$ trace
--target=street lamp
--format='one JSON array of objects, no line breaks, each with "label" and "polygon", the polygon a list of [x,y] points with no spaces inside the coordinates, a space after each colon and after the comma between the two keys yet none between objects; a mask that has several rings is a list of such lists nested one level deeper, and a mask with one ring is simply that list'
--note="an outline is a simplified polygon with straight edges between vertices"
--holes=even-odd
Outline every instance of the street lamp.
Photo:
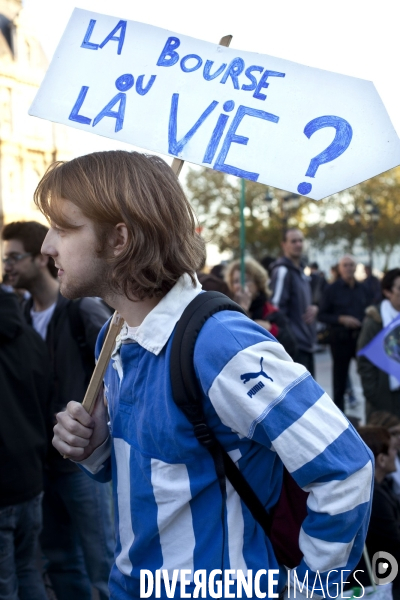
[{"label": "street lamp", "polygon": [[380,213],[377,204],[370,198],[364,200],[362,212],[356,207],[353,213],[353,218],[356,224],[365,223],[364,228],[367,235],[369,256],[369,262],[372,270],[373,263],[374,241],[374,232],[380,218]]},{"label": "street lamp", "polygon": [[277,200],[279,208],[279,212],[278,217],[281,224],[281,228],[283,232],[288,228],[288,221],[292,213],[299,207],[300,201],[298,194],[290,194],[285,196],[281,196],[275,197],[269,190],[265,195],[264,199],[267,204],[267,209],[270,215],[273,213],[272,207],[275,199]]}]

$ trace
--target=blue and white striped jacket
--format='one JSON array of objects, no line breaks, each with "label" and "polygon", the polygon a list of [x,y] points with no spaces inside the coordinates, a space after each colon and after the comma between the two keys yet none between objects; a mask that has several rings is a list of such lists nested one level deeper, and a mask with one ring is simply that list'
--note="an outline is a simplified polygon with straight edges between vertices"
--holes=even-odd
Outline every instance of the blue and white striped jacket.
[{"label": "blue and white striped jacket", "polygon": [[[299,542],[304,558],[296,570],[300,581],[308,569],[311,582],[317,570],[321,575],[335,569],[353,569],[361,555],[369,519],[373,466],[370,452],[341,412],[302,366],[293,362],[278,342],[267,332],[242,314],[225,311],[212,316],[201,330],[195,349],[195,368],[203,390],[206,418],[219,439],[235,461],[268,510],[277,502],[282,482],[283,463],[300,486],[308,492],[308,515],[303,523]],[[111,438],[83,463],[98,481],[113,479],[116,528],[116,557],[110,580],[111,597],[116,600],[138,599],[140,570],[168,569],[171,580],[173,569],[221,569],[223,530],[221,518],[221,494],[211,456],[196,440],[191,426],[172,400],[169,364],[174,327],[188,303],[202,290],[193,287],[188,276],[183,276],[130,336],[122,333],[105,376],[105,389],[109,407]],[[223,568],[243,571],[278,568],[270,541],[227,481],[226,528]],[[341,580],[339,572],[328,577],[332,586]],[[103,342],[104,327],[98,339],[97,354]],[[178,584],[175,597],[181,596]]]}]

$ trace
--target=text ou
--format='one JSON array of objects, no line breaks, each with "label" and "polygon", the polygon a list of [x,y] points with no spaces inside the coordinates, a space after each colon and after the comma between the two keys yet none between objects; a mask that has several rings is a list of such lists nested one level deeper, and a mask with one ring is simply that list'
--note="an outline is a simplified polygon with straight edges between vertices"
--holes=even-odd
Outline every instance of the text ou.
[{"label": "text ou", "polygon": [[[89,86],[82,86],[77,99],[72,109],[68,119],[82,124],[96,126],[104,117],[115,118],[115,132],[120,131],[123,127],[125,115],[126,101],[126,92],[130,90],[134,85],[134,78],[132,74],[124,74],[115,80],[115,86],[119,91],[96,116],[92,119],[81,114],[80,111],[84,102],[89,89]],[[146,85],[144,83],[144,75],[140,75],[136,81],[136,91],[139,95],[143,96],[147,94],[153,85],[156,78],[156,75],[151,75]]]}]

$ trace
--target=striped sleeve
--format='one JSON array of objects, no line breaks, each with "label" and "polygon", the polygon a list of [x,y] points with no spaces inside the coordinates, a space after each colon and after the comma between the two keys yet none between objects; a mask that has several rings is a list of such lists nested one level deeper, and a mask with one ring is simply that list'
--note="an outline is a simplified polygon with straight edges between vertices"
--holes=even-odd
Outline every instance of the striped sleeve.
[{"label": "striped sleeve", "polygon": [[[307,571],[310,579],[318,570],[320,575],[338,569],[328,579],[330,586],[340,582],[340,569],[353,570],[361,555],[369,519],[373,478],[373,465],[371,453],[342,413],[302,365],[292,362],[280,344],[256,335],[249,322],[246,336],[235,324],[235,316],[224,324],[220,323],[211,335],[219,342],[219,352],[229,359],[207,380],[203,379],[202,383],[214,408],[222,422],[242,437],[246,437],[275,450],[295,481],[308,493],[308,514],[302,525],[299,542],[304,557],[297,569],[297,577],[303,581]],[[230,351],[221,349],[226,343]]]}]

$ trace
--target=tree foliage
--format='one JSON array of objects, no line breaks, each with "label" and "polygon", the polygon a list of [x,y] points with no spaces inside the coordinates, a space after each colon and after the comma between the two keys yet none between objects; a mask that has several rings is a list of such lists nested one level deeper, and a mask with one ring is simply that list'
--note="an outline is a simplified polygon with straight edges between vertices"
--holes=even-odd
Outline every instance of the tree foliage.
[{"label": "tree foliage", "polygon": [[[240,203],[241,189],[240,180],[220,172],[204,168],[189,170],[186,180],[186,185],[191,202],[197,214],[200,226],[206,240],[215,243],[221,252],[231,250],[234,256],[238,256],[240,249]],[[245,206],[246,248],[254,258],[260,258],[268,253],[276,254],[279,249],[282,231],[284,224],[279,209],[280,202],[286,193],[252,181],[246,181],[245,192]],[[274,209],[270,214],[265,198],[267,193],[272,193],[275,199],[273,203]],[[288,224],[296,224],[297,220],[295,212],[290,219]]]},{"label": "tree foliage", "polygon": [[[373,228],[373,237],[375,249],[385,255],[387,263],[393,250],[400,244],[400,166],[342,192],[316,202],[300,196],[299,208],[290,212],[286,223],[282,210],[283,198],[287,196],[287,192],[246,180],[246,205],[245,214],[246,236],[246,248],[254,257],[259,258],[267,254],[278,254],[282,230],[286,225],[299,227],[313,246],[322,249],[329,244],[341,243],[343,250],[352,252],[357,241],[367,250],[371,242],[371,222],[365,217],[365,199],[372,198],[379,210],[379,221]],[[240,243],[240,180],[220,172],[205,168],[189,170],[186,181],[189,197],[197,213],[206,240],[215,243],[220,251],[231,250],[236,257],[239,253]],[[265,198],[268,192],[274,199],[269,211]],[[361,223],[357,224],[354,218],[355,208],[361,213]]]}]

